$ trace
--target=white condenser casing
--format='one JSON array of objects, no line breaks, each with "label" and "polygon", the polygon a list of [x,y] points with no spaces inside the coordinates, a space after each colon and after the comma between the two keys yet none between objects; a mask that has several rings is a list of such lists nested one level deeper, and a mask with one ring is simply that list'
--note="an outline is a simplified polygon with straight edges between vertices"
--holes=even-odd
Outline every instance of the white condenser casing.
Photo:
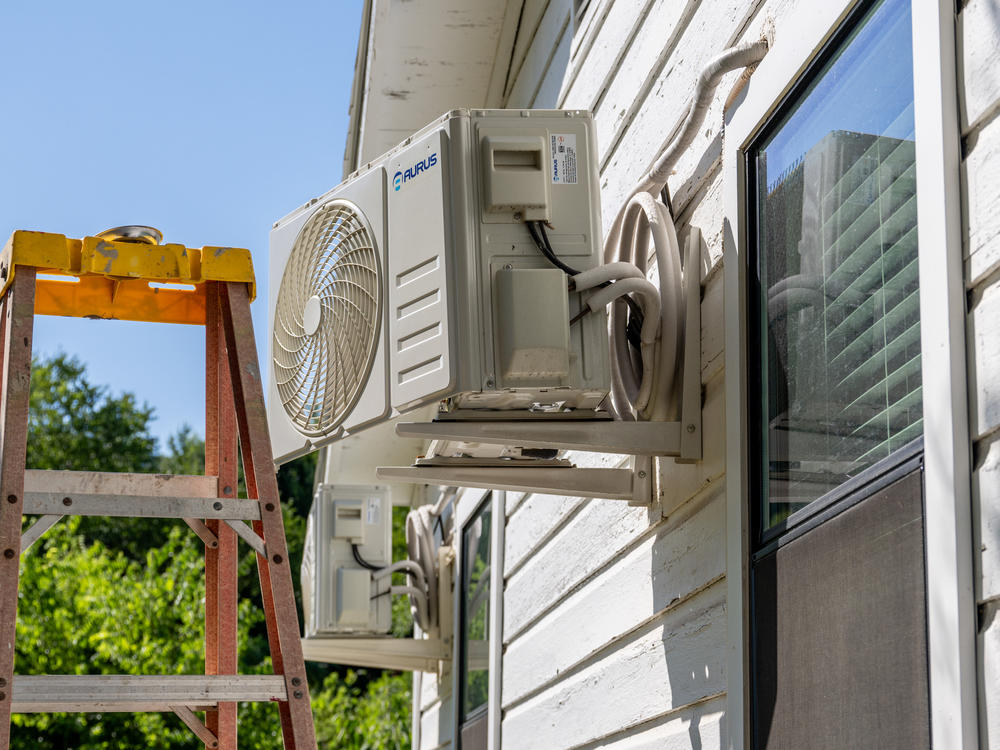
[{"label": "white condenser casing", "polygon": [[586,111],[500,110],[454,110],[349,176],[344,182],[275,223],[270,238],[269,310],[271,378],[268,415],[276,462],[283,462],[351,433],[429,404],[449,418],[485,418],[501,411],[514,418],[551,418],[556,413],[596,411],[606,396],[610,380],[606,314],[600,310],[568,323],[580,309],[580,296],[568,290],[567,276],[545,260],[525,222],[544,221],[554,254],[567,265],[581,271],[600,265],[602,250],[596,144],[592,116]]}]

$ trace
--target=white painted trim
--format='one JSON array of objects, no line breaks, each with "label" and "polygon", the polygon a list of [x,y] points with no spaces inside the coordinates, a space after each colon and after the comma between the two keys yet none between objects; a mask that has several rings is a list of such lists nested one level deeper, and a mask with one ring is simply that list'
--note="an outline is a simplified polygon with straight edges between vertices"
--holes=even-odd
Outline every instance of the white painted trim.
[{"label": "white painted trim", "polygon": [[[926,494],[925,535],[928,582],[928,636],[932,741],[936,748],[972,748],[977,746],[975,644],[965,328],[959,176],[960,160],[954,38],[954,11],[951,0],[913,0],[916,143],[920,245],[921,333],[925,434]],[[726,323],[727,477],[728,749],[749,748],[748,521],[745,312],[747,297],[744,256],[747,248],[743,150],[858,1],[838,0],[826,3],[806,3],[780,24],[769,52],[741,96],[726,113],[724,165]],[[947,248],[934,254],[930,248]]]},{"label": "white painted trim", "polygon": [[971,466],[966,363],[966,319],[960,194],[960,132],[955,43],[955,12],[953,0],[913,0],[914,91],[922,367],[924,423],[925,501],[924,522],[928,611],[928,655],[932,745],[937,748],[978,748],[975,602],[974,598],[971,505]]},{"label": "white painted trim", "polygon": [[488,688],[489,695],[488,702],[489,721],[487,746],[489,750],[498,750],[501,746],[503,636],[504,554],[506,515],[506,492],[494,491],[492,498],[491,557],[491,577],[489,637],[490,641]]}]

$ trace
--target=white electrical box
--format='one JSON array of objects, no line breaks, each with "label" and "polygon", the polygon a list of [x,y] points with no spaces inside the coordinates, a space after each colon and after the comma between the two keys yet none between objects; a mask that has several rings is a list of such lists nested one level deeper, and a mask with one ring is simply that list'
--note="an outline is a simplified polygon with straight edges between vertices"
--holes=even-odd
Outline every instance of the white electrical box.
[{"label": "white electrical box", "polygon": [[391,575],[375,580],[372,570],[362,563],[378,569],[392,563],[392,509],[388,489],[382,486],[319,485],[308,520],[301,575],[305,630],[306,637],[321,635],[387,633],[391,628]]},{"label": "white electrical box", "polygon": [[276,462],[286,461],[340,438],[424,406],[441,404],[451,417],[478,419],[499,411],[514,419],[552,418],[552,412],[598,412],[611,384],[606,311],[588,313],[571,326],[568,321],[582,309],[582,294],[569,290],[566,277],[541,254],[527,222],[543,222],[554,255],[580,272],[602,264],[602,240],[595,127],[591,113],[577,110],[456,110],[441,117],[322,196],[313,199],[274,224],[270,238],[269,311],[271,369],[268,418]]}]

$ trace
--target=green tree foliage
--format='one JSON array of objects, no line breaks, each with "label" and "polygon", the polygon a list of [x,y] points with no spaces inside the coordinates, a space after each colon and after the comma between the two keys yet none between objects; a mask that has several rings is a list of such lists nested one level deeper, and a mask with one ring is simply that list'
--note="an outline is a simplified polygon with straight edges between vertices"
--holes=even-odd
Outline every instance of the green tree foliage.
[{"label": "green tree foliage", "polygon": [[[161,519],[99,519],[68,517],[54,527],[22,557],[16,649],[16,671],[21,674],[196,674],[204,671],[203,639],[204,561],[201,542],[182,524]],[[187,426],[167,441],[167,454],[159,455],[149,429],[154,410],[137,404],[131,393],[115,396],[89,382],[81,362],[61,355],[33,363],[27,464],[30,468],[187,473],[204,471],[204,442]],[[410,675],[308,664],[319,745],[332,748],[408,748],[410,726]],[[111,714],[101,716],[81,714],[24,714],[13,718],[11,745],[15,750],[69,748],[88,750],[133,747],[192,749],[204,746],[171,714]],[[254,554],[241,544],[239,610],[240,668],[243,673],[269,673],[271,669]],[[278,474],[290,563],[299,570],[305,531],[304,515],[310,507],[315,457],[288,464]],[[281,748],[279,720],[274,704],[249,704],[240,707],[240,747]],[[293,576],[298,600],[298,576]]]}]

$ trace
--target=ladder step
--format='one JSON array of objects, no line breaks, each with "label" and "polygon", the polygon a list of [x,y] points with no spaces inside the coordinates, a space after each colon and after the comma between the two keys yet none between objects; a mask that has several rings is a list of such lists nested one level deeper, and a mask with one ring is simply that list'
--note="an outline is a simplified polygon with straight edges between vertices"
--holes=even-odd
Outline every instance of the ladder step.
[{"label": "ladder step", "polygon": [[12,696],[12,713],[93,712],[146,712],[169,711],[175,706],[185,706],[194,711],[217,707],[220,702],[273,701],[287,701],[285,678],[280,675],[193,675],[169,676],[91,675],[14,675]]},{"label": "ladder step", "polygon": [[255,500],[208,497],[178,497],[76,493],[25,491],[23,513],[28,514],[168,518],[186,518],[240,520],[257,520],[261,519],[259,503]]},{"label": "ladder step", "polygon": [[145,474],[131,473],[74,471],[43,470],[26,470],[24,476],[24,492],[45,492],[69,494],[78,493],[113,495],[214,498],[218,494],[218,477],[198,475]]}]

